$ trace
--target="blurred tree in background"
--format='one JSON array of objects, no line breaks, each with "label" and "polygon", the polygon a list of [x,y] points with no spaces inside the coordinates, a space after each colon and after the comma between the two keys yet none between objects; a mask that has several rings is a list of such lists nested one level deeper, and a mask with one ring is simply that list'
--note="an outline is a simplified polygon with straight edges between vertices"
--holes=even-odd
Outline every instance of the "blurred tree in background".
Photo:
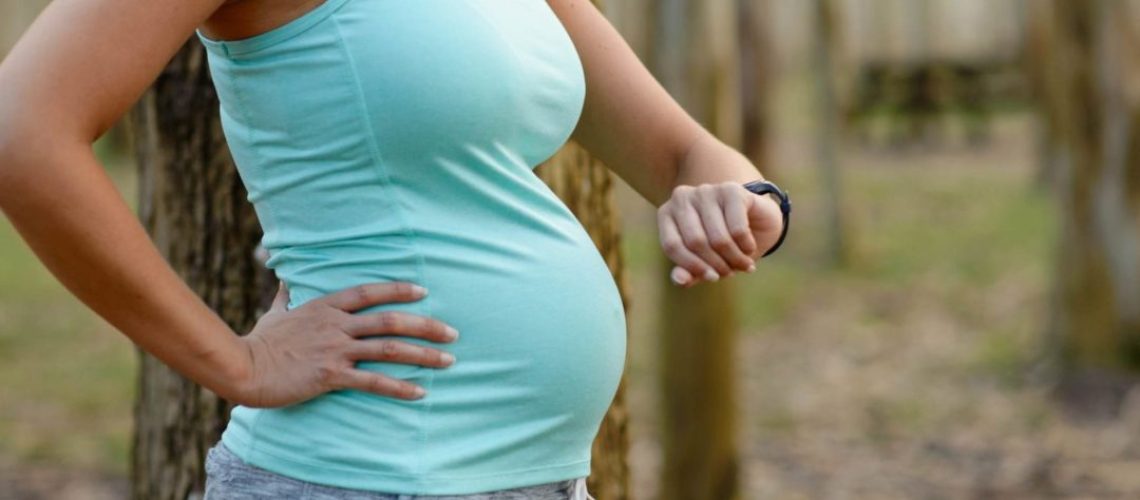
[{"label": "blurred tree in background", "polygon": [[[1078,383],[1093,381],[1098,387],[1124,373],[1140,374],[1140,113],[1140,33],[1136,21],[1140,11],[1134,1],[1089,2],[1081,0],[1055,0],[1037,12],[1039,55],[1047,61],[1036,65],[1040,98],[1049,156],[1057,163],[1054,177],[1062,224],[1057,273],[1057,306],[1053,310],[1052,331],[1068,382],[1077,382],[1082,402],[1098,391]],[[1112,397],[1085,410],[1114,412],[1123,391],[1108,391]]]},{"label": "blurred tree in background", "polygon": [[816,118],[817,122],[816,155],[825,194],[827,225],[826,261],[830,266],[843,266],[849,264],[851,259],[851,247],[848,240],[842,200],[841,176],[837,151],[839,136],[839,112],[837,98],[834,55],[838,52],[837,46],[839,39],[837,32],[841,21],[833,0],[814,0],[814,16],[816,32],[813,45],[813,62],[815,69]]},{"label": "blurred tree in background", "polygon": [[[736,341],[736,280],[703,283],[687,290],[667,282],[674,262],[661,257],[659,275],[665,283],[659,321],[664,461],[660,491],[662,500],[735,499],[740,495],[738,450],[735,347]],[[743,128],[741,78],[741,41],[751,42],[750,37],[739,36],[736,15],[741,7],[732,0],[664,0],[650,3],[646,19],[653,20],[649,60],[658,79],[686,110],[722,141],[740,150],[742,145]],[[762,116],[749,112],[753,134],[763,129]],[[763,152],[762,137],[753,135],[753,152]]]},{"label": "blurred tree in background", "polygon": [[[217,98],[210,79],[204,50],[196,38],[184,45],[128,115],[139,177],[139,217],[164,257],[197,294],[237,332],[249,331],[266,308],[277,285],[271,274],[255,259],[254,252],[262,233],[244,187],[234,167],[220,127]],[[132,497],[138,500],[184,500],[192,491],[202,492],[205,451],[219,438],[231,406],[211,392],[190,381],[141,349],[137,349],[140,360],[131,463]]]}]

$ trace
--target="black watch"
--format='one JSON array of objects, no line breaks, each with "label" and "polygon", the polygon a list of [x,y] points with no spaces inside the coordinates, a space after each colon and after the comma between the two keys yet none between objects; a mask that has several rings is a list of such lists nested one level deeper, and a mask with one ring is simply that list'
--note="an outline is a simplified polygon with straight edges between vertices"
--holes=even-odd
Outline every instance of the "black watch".
[{"label": "black watch", "polygon": [[791,210],[791,204],[787,193],[771,182],[766,180],[755,180],[742,185],[749,191],[758,195],[771,194],[777,198],[783,217],[782,230],[778,241],[761,257],[765,257],[777,250],[783,242],[787,234],[790,214]]}]

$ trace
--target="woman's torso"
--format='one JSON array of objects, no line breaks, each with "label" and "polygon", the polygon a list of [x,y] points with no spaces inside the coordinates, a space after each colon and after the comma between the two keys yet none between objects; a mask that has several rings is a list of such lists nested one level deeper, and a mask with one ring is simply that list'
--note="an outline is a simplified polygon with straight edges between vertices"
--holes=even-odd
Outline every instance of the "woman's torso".
[{"label": "woman's torso", "polygon": [[357,366],[411,381],[427,389],[425,398],[409,401],[350,390],[335,391],[281,410],[235,407],[222,440],[252,465],[305,480],[342,487],[417,494],[465,494],[587,476],[591,442],[616,390],[625,363],[625,318],[618,290],[601,255],[573,214],[531,170],[563,145],[577,122],[585,93],[583,71],[571,40],[545,0],[327,0],[301,16],[251,38],[223,42],[197,34],[207,47],[227,142],[263,228],[269,266],[290,289],[290,310],[316,297],[369,281],[408,281],[425,285],[430,295],[416,302],[380,304],[357,313],[400,310],[437,318],[461,331],[457,342],[442,345],[410,337],[401,340],[441,348],[456,355],[457,363],[444,369],[383,362],[360,362]]}]

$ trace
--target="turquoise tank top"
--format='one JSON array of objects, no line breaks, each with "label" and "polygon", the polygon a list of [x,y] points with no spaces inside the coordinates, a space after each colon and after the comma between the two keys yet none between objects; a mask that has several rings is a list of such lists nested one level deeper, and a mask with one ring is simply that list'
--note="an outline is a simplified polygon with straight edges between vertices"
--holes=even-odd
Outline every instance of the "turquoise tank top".
[{"label": "turquoise tank top", "polygon": [[615,394],[626,360],[626,320],[619,292],[603,258],[578,220],[532,169],[563,146],[579,119],[586,91],[583,68],[568,33],[544,0],[328,0],[299,17],[265,33],[238,40],[214,40],[199,33],[219,98],[221,124],[235,164],[262,227],[269,268],[290,288],[290,310],[312,299],[362,283],[405,280],[426,286],[430,294],[415,302],[375,304],[356,313],[401,310],[438,319],[459,329],[460,339],[448,344],[407,337],[400,340],[450,351],[458,360],[446,369],[377,361],[358,362],[358,368],[382,372],[424,386],[427,396],[411,401],[354,390],[336,390],[296,405],[272,409],[234,407],[221,441],[246,462],[279,474],[326,485],[405,494],[470,494],[588,476],[592,442]]}]

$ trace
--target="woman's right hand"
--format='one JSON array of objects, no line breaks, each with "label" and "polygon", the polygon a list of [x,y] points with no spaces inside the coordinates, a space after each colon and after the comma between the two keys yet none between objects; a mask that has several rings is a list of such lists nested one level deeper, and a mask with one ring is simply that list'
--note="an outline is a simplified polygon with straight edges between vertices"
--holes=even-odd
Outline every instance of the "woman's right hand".
[{"label": "woman's right hand", "polygon": [[423,389],[413,383],[375,372],[358,369],[354,365],[356,360],[375,360],[446,368],[455,360],[449,353],[394,339],[362,339],[358,337],[381,335],[403,335],[441,342],[452,342],[457,335],[451,327],[435,319],[398,311],[388,311],[366,314],[351,314],[355,310],[379,303],[419,300],[427,293],[419,286],[405,282],[383,282],[356,286],[311,300],[293,310],[286,310],[288,291],[282,282],[271,307],[257,322],[249,334],[239,337],[248,350],[250,365],[247,378],[239,383],[240,400],[232,401],[247,407],[278,407],[299,403],[331,390],[349,388],[405,399],[417,399],[423,396]]}]

